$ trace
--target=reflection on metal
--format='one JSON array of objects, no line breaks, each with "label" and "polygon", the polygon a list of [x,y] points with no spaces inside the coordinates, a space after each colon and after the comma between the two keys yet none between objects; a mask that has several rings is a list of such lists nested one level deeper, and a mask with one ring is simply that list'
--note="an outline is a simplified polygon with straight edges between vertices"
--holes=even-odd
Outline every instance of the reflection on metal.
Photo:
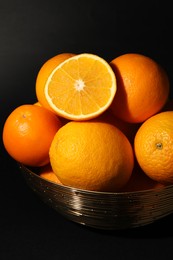
[{"label": "reflection on metal", "polygon": [[90,227],[101,229],[124,229],[142,226],[149,224],[172,213],[173,213],[173,184],[165,187],[152,189],[143,191],[111,193],[87,191],[65,186],[48,181],[42,178],[30,169],[20,164],[19,167],[27,183],[33,191],[39,195],[42,200],[61,214],[70,220]]}]

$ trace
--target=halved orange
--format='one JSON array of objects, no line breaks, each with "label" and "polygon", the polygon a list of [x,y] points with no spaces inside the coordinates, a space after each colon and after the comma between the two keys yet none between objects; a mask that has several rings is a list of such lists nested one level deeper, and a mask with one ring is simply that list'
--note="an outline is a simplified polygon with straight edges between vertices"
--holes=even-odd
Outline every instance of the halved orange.
[{"label": "halved orange", "polygon": [[110,65],[102,58],[94,54],[82,53],[69,58],[64,61],[57,66],[50,74],[46,82],[44,91],[45,93],[45,97],[49,105],[55,113],[62,117],[72,120],[86,120],[91,119],[96,117],[106,110],[111,104],[114,98],[117,89],[116,82],[116,77]]},{"label": "halved orange", "polygon": [[49,105],[45,97],[44,90],[45,84],[49,76],[54,69],[61,63],[67,59],[73,56],[75,56],[76,55],[72,53],[68,53],[64,52],[66,53],[60,53],[48,59],[41,67],[38,73],[36,80],[35,91],[36,89],[36,96],[38,101],[40,105],[54,112]]}]

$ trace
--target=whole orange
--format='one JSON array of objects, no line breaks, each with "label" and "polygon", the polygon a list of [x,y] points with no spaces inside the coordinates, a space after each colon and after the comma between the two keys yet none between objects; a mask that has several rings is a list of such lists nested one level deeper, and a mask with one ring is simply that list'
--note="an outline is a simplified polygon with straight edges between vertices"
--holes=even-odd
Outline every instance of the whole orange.
[{"label": "whole orange", "polygon": [[61,183],[58,178],[53,171],[51,166],[49,162],[47,165],[40,167],[39,171],[39,175],[40,177],[52,182],[59,184],[61,184]]},{"label": "whole orange", "polygon": [[141,54],[133,53],[128,53],[117,57],[110,62],[110,64],[115,73],[117,80],[117,92],[111,106],[111,109],[114,114],[121,119],[133,123],[137,123],[144,122],[146,119],[160,111],[165,104],[168,98],[170,89],[170,84],[168,76],[165,70],[155,61],[149,57]]},{"label": "whole orange", "polygon": [[121,190],[121,192],[130,192],[146,190],[161,188],[164,188],[165,186],[165,185],[160,183],[157,181],[155,181],[146,175],[140,167],[136,164],[134,167],[131,177],[128,182]]},{"label": "whole orange", "polygon": [[[60,120],[62,125],[67,124],[65,123],[69,122],[69,120],[65,118],[61,117],[59,117]],[[35,104],[33,105],[42,106],[38,101],[34,103]],[[52,112],[52,111],[51,110],[51,112]]]},{"label": "whole orange", "polygon": [[63,126],[56,134],[52,142],[50,149],[50,163],[54,172],[58,177],[62,184],[69,186],[87,190],[104,191],[116,191],[126,184],[130,177],[133,169],[134,161],[134,157],[132,147],[125,135],[116,127],[110,124],[96,120],[82,122],[72,121]]},{"label": "whole orange", "polygon": [[173,111],[167,111],[165,112],[161,112],[153,116],[148,119],[141,125],[136,134],[134,142],[134,148],[136,157],[138,162],[140,166],[147,175],[152,179],[159,182],[164,183],[173,183]]},{"label": "whole orange", "polygon": [[126,121],[120,119],[114,115],[110,109],[107,109],[102,115],[97,118],[98,119],[100,119],[106,122],[110,123],[114,125],[122,131],[126,136],[132,145],[133,145],[135,135],[137,131],[141,124],[142,123],[130,123]]},{"label": "whole orange", "polygon": [[13,158],[19,162],[29,166],[41,166],[46,165],[49,161],[49,148],[54,136],[61,126],[61,122],[57,116],[48,110],[42,107],[35,105],[26,104],[20,106],[13,110],[6,120],[4,125],[3,132],[3,140],[4,146],[9,154]]},{"label": "whole orange", "polygon": [[71,57],[75,55],[76,54],[68,53],[60,53],[47,60],[41,67],[37,75],[36,82],[36,95],[39,103],[44,107],[52,111],[54,110],[49,106],[49,105],[45,97],[44,90],[45,85],[48,78],[52,71],[62,62]]}]

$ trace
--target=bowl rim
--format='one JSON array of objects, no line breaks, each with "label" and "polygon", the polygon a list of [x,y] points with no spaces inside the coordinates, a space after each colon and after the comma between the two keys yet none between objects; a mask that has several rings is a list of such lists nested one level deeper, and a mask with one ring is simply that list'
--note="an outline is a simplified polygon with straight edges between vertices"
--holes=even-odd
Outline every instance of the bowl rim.
[{"label": "bowl rim", "polygon": [[[153,193],[157,194],[161,192],[166,190],[173,189],[173,184],[169,184],[162,187],[149,188],[149,189],[133,191],[121,191],[113,192],[99,191],[87,190],[74,187],[60,184],[54,182],[50,180],[48,180],[40,176],[35,171],[34,173],[34,168],[27,166],[21,163],[17,162],[18,166],[22,172],[24,171],[28,173],[41,181],[50,184],[55,186],[53,187],[58,187],[58,188],[73,192],[77,193],[81,193],[91,195],[113,196],[120,196],[125,195],[131,197],[129,196],[146,195],[144,194],[148,195],[148,193]],[[35,168],[37,168],[36,166]]]}]

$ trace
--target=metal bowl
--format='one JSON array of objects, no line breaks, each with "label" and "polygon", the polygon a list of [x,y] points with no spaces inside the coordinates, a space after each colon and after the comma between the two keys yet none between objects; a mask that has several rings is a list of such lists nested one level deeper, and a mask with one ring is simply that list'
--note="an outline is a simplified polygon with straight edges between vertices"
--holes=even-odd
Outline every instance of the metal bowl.
[{"label": "metal bowl", "polygon": [[148,190],[131,192],[119,192],[115,193],[109,192],[96,192],[83,190],[69,187],[51,182],[40,177],[37,173],[23,165],[19,163],[19,167],[27,183],[34,192],[36,192],[43,201],[71,221],[91,227],[99,229],[113,230],[133,228],[146,225],[151,223],[172,213],[173,213],[173,185]]}]

